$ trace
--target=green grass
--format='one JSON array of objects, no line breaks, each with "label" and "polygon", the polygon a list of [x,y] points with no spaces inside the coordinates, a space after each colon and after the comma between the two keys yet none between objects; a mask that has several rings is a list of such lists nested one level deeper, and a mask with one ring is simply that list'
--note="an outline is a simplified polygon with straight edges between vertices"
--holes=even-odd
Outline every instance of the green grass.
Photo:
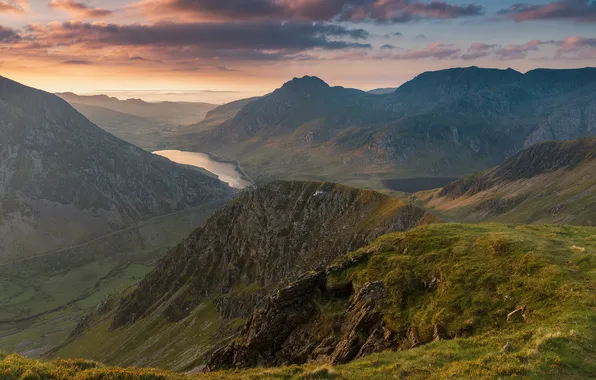
[{"label": "green grass", "polygon": [[[386,301],[382,308],[386,323],[393,331],[416,330],[422,344],[412,349],[383,352],[365,357],[348,364],[330,368],[313,365],[267,368],[189,375],[193,379],[250,379],[363,378],[380,379],[397,378],[420,379],[485,378],[590,379],[596,371],[596,229],[590,227],[485,224],[475,225],[449,224],[424,225],[410,232],[385,235],[368,247],[345,256],[362,255],[368,258],[356,265],[334,274],[328,281],[337,284],[351,282],[357,288],[370,281],[382,281],[388,290]],[[157,321],[142,321],[144,334],[122,340],[122,334],[109,344],[129,344],[130,340],[147,341],[145,355],[181,356],[193,355],[192,346],[182,346],[151,354],[149,338],[156,334],[189,335],[189,342],[206,343],[201,336],[214,325],[204,326],[200,322],[217,321],[217,314],[206,305],[197,315],[165,330]],[[85,378],[144,378],[131,376],[144,370],[101,367],[86,371]],[[339,314],[347,307],[348,302],[321,302],[320,321]],[[507,314],[522,304],[527,306],[527,319],[517,318],[507,321]],[[443,326],[452,338],[433,341],[432,330],[437,323]],[[95,329],[96,336],[88,335],[88,346],[104,344],[106,336],[100,329]],[[181,378],[180,373],[160,373],[166,378]],[[90,377],[90,370],[107,377]],[[512,348],[507,352],[501,350],[508,342]],[[75,349],[67,356],[74,356],[83,352]],[[124,377],[109,377],[110,370]],[[139,360],[141,351],[134,353]],[[133,359],[126,365],[137,364]]]},{"label": "green grass", "polygon": [[64,341],[77,324],[77,320],[90,313],[109,293],[118,293],[140,281],[153,267],[156,260],[166,253],[168,249],[186,237],[209,214],[205,210],[195,209],[153,221],[135,229],[128,230],[58,254],[0,266],[0,351],[19,352],[37,356]]}]

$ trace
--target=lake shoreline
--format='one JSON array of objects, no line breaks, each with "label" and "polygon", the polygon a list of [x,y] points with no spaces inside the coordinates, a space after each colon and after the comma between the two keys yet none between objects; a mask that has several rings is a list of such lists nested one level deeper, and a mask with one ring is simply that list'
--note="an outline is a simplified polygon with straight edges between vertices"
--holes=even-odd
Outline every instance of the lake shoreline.
[{"label": "lake shoreline", "polygon": [[166,158],[174,162],[199,168],[207,171],[218,177],[222,182],[226,182],[230,186],[240,190],[252,185],[253,181],[243,169],[238,161],[225,159],[211,153],[184,151],[172,149],[166,150],[153,151],[152,153]]}]

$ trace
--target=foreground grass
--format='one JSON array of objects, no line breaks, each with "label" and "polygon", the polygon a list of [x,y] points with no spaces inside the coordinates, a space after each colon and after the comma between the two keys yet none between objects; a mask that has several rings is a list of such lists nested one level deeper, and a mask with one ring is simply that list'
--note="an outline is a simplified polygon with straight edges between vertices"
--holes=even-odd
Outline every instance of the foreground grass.
[{"label": "foreground grass", "polygon": [[[590,379],[596,374],[596,229],[564,226],[542,226],[437,224],[424,226],[409,232],[388,235],[356,254],[366,253],[370,255],[367,260],[340,273],[332,281],[350,281],[357,287],[368,281],[383,281],[389,291],[385,313],[386,323],[396,331],[407,327],[416,329],[423,341],[434,324],[440,324],[455,338],[435,341],[408,350],[383,352],[365,357],[348,364],[330,368],[319,364],[273,368],[261,368],[205,374],[183,374],[152,369],[116,368],[82,360],[35,361],[15,355],[0,356],[0,379],[276,379],[355,378],[387,379],[391,378],[428,379],[483,378]],[[507,321],[505,315],[518,305],[528,305],[527,319],[517,318]],[[430,288],[415,285],[434,278],[441,280]],[[467,325],[473,327],[473,335],[461,334]]]}]

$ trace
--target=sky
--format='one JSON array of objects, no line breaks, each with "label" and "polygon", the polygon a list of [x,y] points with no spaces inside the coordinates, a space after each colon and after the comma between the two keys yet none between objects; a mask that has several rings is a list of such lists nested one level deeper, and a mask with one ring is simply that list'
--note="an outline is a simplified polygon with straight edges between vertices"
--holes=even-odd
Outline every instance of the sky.
[{"label": "sky", "polygon": [[367,90],[384,87],[395,87],[425,71],[468,66],[511,68],[524,72],[538,67],[561,68],[596,66],[596,0],[471,0],[86,0],[0,0],[0,75],[52,92],[70,91],[82,94],[103,93],[121,98],[136,97],[151,101],[164,100],[207,101],[220,104],[228,101],[267,93],[294,77],[314,74],[330,84]]}]

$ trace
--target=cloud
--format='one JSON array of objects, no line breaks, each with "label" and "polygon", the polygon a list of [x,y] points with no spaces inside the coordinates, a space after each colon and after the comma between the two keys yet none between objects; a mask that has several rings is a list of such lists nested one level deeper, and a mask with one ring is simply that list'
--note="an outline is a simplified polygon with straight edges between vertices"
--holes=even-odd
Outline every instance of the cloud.
[{"label": "cloud", "polygon": [[521,3],[515,4],[507,9],[499,11],[499,14],[508,16],[517,22],[532,20],[567,20],[581,22],[596,22],[596,0],[559,0],[546,4],[529,4]]},{"label": "cloud", "polygon": [[1,26],[0,27],[0,43],[9,43],[17,41],[21,38],[20,37],[18,33],[12,29]]},{"label": "cloud", "polygon": [[499,46],[495,44],[477,43],[472,43],[465,54],[461,55],[460,59],[467,60],[473,60],[489,56],[493,52],[491,51]]},{"label": "cloud", "polygon": [[0,13],[10,13],[23,14],[29,10],[29,4],[27,0],[9,0],[5,1],[0,1]]},{"label": "cloud", "polygon": [[556,43],[553,41],[549,41],[533,40],[523,44],[511,44],[506,47],[497,49],[494,51],[498,59],[503,60],[510,60],[523,59],[527,58],[530,52],[539,51],[539,47],[542,45]]},{"label": "cloud", "polygon": [[87,60],[69,60],[61,62],[61,64],[68,65],[90,65],[94,64],[94,62]]},{"label": "cloud", "polygon": [[596,38],[586,38],[579,36],[571,36],[557,43],[556,57],[560,59],[581,60],[592,60],[596,59]]},{"label": "cloud", "polygon": [[220,66],[216,67],[217,70],[227,72],[239,72],[240,70],[231,69],[225,66]]},{"label": "cloud", "polygon": [[355,22],[370,21],[384,23],[396,23],[422,19],[451,19],[481,15],[485,12],[483,7],[475,4],[461,5],[450,4],[439,0],[424,2],[417,0],[144,0],[137,5],[153,18],[176,15],[194,20],[226,20],[245,21],[249,20],[328,21],[350,21]]},{"label": "cloud", "polygon": [[164,61],[147,58],[140,56],[132,56],[127,59],[130,61],[137,61],[150,62],[163,64],[163,62]]},{"label": "cloud", "polygon": [[423,40],[421,39],[425,39],[427,38],[425,34],[420,34],[418,35],[414,38],[419,39]]},{"label": "cloud", "polygon": [[387,39],[395,37],[399,38],[403,37],[403,34],[400,32],[394,32],[392,33],[388,33],[383,36]]},{"label": "cloud", "polygon": [[449,44],[443,44],[436,42],[421,49],[406,49],[399,53],[392,54],[378,57],[384,59],[407,60],[431,59],[435,59],[439,60],[444,59],[452,59],[457,57],[461,50],[453,45]]},{"label": "cloud", "polygon": [[381,50],[392,50],[397,49],[397,47],[393,45],[389,44],[385,44],[380,47]]},{"label": "cloud", "polygon": [[340,25],[306,22],[243,22],[209,23],[201,22],[177,24],[169,23],[123,25],[94,22],[69,21],[65,22],[52,22],[46,25],[32,24],[23,29],[17,42],[13,31],[3,31],[3,39],[12,41],[0,45],[0,51],[10,50],[12,55],[45,57],[44,59],[58,63],[74,60],[91,60],[95,62],[118,62],[125,65],[133,61],[164,62],[179,70],[200,67],[224,67],[220,62],[279,61],[293,60],[297,61],[317,59],[316,52],[325,51],[338,51],[367,50],[373,47],[365,41],[370,34],[362,29],[351,29]]},{"label": "cloud", "polygon": [[77,17],[86,18],[98,18],[105,17],[110,15],[114,12],[106,9],[98,8],[94,8],[86,4],[72,0],[51,0],[48,6],[52,8],[63,10]]}]

